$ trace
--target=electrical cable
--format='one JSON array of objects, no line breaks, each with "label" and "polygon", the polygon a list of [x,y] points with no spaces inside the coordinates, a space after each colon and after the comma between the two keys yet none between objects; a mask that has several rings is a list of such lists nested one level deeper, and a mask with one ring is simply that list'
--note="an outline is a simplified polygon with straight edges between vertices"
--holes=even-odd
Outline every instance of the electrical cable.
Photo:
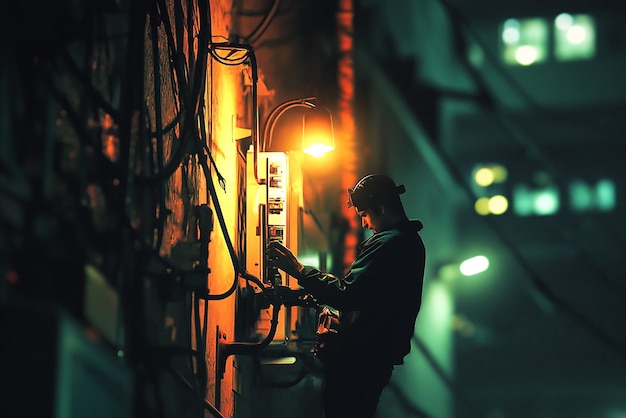
[{"label": "electrical cable", "polygon": [[[222,231],[231,260],[235,275],[231,287],[223,293],[219,294],[207,294],[205,298],[208,300],[216,300],[223,299],[231,295],[238,287],[238,280],[240,276],[249,280],[254,279],[255,283],[261,283],[261,289],[266,290],[260,279],[256,278],[248,272],[240,270],[238,257],[228,231],[210,169],[207,163],[207,158],[209,158],[213,166],[217,169],[211,153],[206,144],[206,137],[202,136],[205,140],[201,147],[205,152],[198,152],[198,160],[205,177],[209,194],[215,208],[219,224]],[[218,61],[227,65],[235,65],[227,61],[223,61],[223,57],[219,56],[214,50],[226,49],[230,51],[234,50],[245,51],[243,57],[238,57],[237,62],[241,63],[248,59],[250,60],[253,68],[253,73],[256,73],[256,61],[253,52],[249,47],[241,45],[223,44],[211,44],[211,55],[217,59]],[[255,115],[253,123],[253,136],[258,136],[258,115]],[[225,185],[223,182],[223,177],[218,173],[220,184],[225,192]],[[257,159],[255,154],[255,176],[257,171]],[[256,83],[256,77],[253,76],[253,87]],[[253,107],[256,107],[255,99],[253,96]],[[204,119],[201,122],[204,127]]]},{"label": "electrical cable", "polygon": [[219,294],[210,294],[202,295],[202,298],[209,300],[219,300],[227,298],[234,293],[238,286],[239,270],[239,263],[238,258],[229,235],[227,227],[215,188],[209,167],[206,162],[206,156],[202,154],[205,158],[200,158],[200,164],[204,172],[207,184],[220,226],[230,257],[234,272],[234,278],[231,287],[223,293]]},{"label": "electrical cable", "polygon": [[274,109],[268,116],[264,127],[261,147],[261,151],[264,151],[271,146],[271,142],[276,123],[284,113],[291,109],[298,107],[309,109],[316,108],[316,97],[305,97],[303,98],[295,99],[284,102]]},{"label": "electrical cable", "polygon": [[245,42],[254,45],[264,34],[276,16],[280,6],[281,0],[274,0],[272,5],[268,12],[264,15],[260,23],[253,29],[249,35],[243,38]]},{"label": "electrical cable", "polygon": [[[206,74],[209,50],[206,46],[210,43],[212,29],[211,25],[209,1],[198,1],[199,14],[200,18],[198,38],[198,43],[201,47],[198,48],[199,55],[196,60],[195,78],[193,80],[194,93],[203,103],[204,97],[204,93],[206,81]],[[197,111],[203,110],[199,104]]]},{"label": "electrical cable", "polygon": [[[237,12],[238,16],[243,17],[264,17],[267,13],[266,11],[250,10],[242,9]],[[290,0],[292,1],[286,2],[281,3],[286,6],[282,7],[277,13],[278,16],[280,16],[292,13],[296,5],[296,1]]]},{"label": "electrical cable", "polygon": [[163,181],[172,176],[177,169],[189,150],[190,143],[194,138],[198,138],[197,131],[197,127],[194,122],[195,121],[194,110],[197,106],[198,99],[192,100],[187,81],[187,73],[184,63],[184,55],[177,50],[170,20],[164,0],[158,0],[149,11],[150,19],[163,24],[175,76],[178,83],[178,88],[173,90],[181,93],[183,97],[184,114],[178,146],[173,154],[160,172],[147,177],[140,177],[136,180],[142,184],[150,184]]},{"label": "electrical cable", "polygon": [[[156,154],[157,172],[161,172],[163,168],[164,153],[163,152],[163,136],[164,132],[162,124],[161,94],[161,85],[160,56],[158,26],[156,20],[151,18],[150,21],[150,26],[152,37],[152,58],[154,75],[153,77],[154,81],[155,119],[155,132],[154,137],[156,141],[155,147],[149,146],[150,152],[156,147]],[[162,183],[159,183],[159,217],[164,221],[156,220],[157,227],[155,248],[161,248],[165,224],[164,220],[166,211],[165,191]],[[152,163],[155,158],[151,158]]]},{"label": "electrical cable", "polygon": [[[117,109],[108,101],[89,78],[89,69],[93,63],[88,60],[95,52],[92,43],[84,46],[85,65],[91,65],[82,70],[66,50],[59,48],[58,57],[73,79],[78,80],[78,101],[81,107],[77,109],[70,100],[69,96],[54,79],[54,61],[47,55],[32,68],[57,106],[64,111],[63,118],[68,121],[74,130],[80,146],[80,151],[95,158],[96,164],[95,170],[101,177],[102,187],[107,191],[120,223],[116,231],[120,254],[117,264],[118,270],[116,279],[127,284],[123,285],[116,283],[122,297],[125,320],[124,324],[129,336],[138,331],[133,338],[127,338],[129,357],[131,362],[141,362],[141,358],[134,356],[143,354],[141,341],[145,341],[144,335],[143,316],[134,314],[143,312],[144,305],[142,297],[136,298],[141,277],[134,274],[146,265],[138,260],[135,253],[137,248],[130,244],[140,242],[142,246],[149,248],[152,254],[158,255],[153,243],[147,244],[143,239],[137,240],[141,235],[130,219],[130,207],[134,194],[132,178],[125,177],[134,175],[138,155],[135,148],[138,137],[157,139],[156,156],[151,162],[157,164],[159,174],[142,180],[149,182],[156,182],[167,179],[163,169],[163,134],[175,127],[183,117],[183,112],[178,112],[174,120],[164,130],[162,125],[159,60],[157,25],[159,20],[154,12],[150,23],[153,35],[153,57],[155,66],[156,116],[156,131],[147,135],[131,130],[136,127],[132,118],[146,110],[136,108],[138,93],[141,89],[142,83],[138,83],[137,69],[144,67],[139,65],[140,55],[135,54],[139,46],[143,47],[144,35],[144,24],[131,25],[134,29],[128,35],[128,51],[129,59],[123,91],[125,92],[124,110]],[[90,131],[88,122],[95,121],[100,110],[108,114],[121,128],[122,155],[119,163],[113,162],[103,154],[98,136]],[[80,189],[79,200],[87,188],[88,159],[78,158],[78,185]],[[203,91],[204,76],[201,71],[196,71],[190,76],[193,80],[191,90]],[[135,2],[127,23],[138,23],[141,19],[144,11],[140,5]],[[205,375],[200,377],[206,387],[206,358],[201,356],[199,372]],[[164,275],[191,273],[180,271],[160,257],[161,262],[169,264],[172,270]],[[205,68],[201,58],[206,49],[201,47],[196,69]],[[179,85],[174,91],[187,89],[183,78],[178,77]],[[44,181],[51,180],[56,173],[45,172]],[[208,407],[205,400],[205,407],[217,417],[222,415]],[[14,193],[16,197],[27,198],[21,190]],[[139,375],[137,389],[146,382]],[[206,328],[195,336],[206,338]],[[193,118],[185,121],[192,126],[197,121]],[[72,223],[81,224],[82,219],[71,219]],[[52,135],[56,130],[47,128],[46,132]],[[162,238],[162,228],[159,234],[158,248]],[[199,1],[200,9],[206,9],[203,2]],[[120,180],[120,186],[116,186],[114,179]],[[162,403],[159,404],[159,412],[163,412]],[[159,402],[158,389],[154,388]],[[102,29],[101,25],[95,24],[98,30]],[[161,210],[165,207],[161,199]],[[206,15],[201,21],[207,22]],[[63,173],[58,173],[58,177],[62,178]],[[207,310],[205,309],[205,328]],[[5,172],[3,163],[0,167]],[[179,55],[173,51],[172,56]],[[1,193],[5,195],[4,186]],[[72,188],[76,184],[68,184]],[[204,349],[204,344],[198,344]]]},{"label": "electrical cable", "polygon": [[[221,43],[219,44],[215,43],[210,45],[209,46],[209,53],[215,60],[224,65],[233,66],[238,66],[244,64],[249,58],[250,49],[244,49],[228,43],[225,44]],[[227,56],[223,56],[219,55],[218,51],[224,50],[224,48],[227,52]],[[240,53],[243,52],[243,55]]]}]

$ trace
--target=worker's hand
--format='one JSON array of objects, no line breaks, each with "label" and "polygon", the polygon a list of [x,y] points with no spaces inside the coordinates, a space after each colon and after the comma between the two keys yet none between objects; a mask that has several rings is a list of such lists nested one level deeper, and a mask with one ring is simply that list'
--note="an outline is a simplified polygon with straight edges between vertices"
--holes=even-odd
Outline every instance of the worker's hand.
[{"label": "worker's hand", "polygon": [[293,254],[290,249],[277,242],[271,242],[268,247],[265,253],[267,261],[270,265],[270,266],[278,268],[293,277],[297,279],[300,272],[304,269],[304,265],[301,264]]}]

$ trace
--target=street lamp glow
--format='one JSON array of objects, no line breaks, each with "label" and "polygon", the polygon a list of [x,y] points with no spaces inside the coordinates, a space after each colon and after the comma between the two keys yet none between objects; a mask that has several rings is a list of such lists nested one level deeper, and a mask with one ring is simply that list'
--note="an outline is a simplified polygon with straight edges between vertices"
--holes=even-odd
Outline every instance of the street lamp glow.
[{"label": "street lamp glow", "polygon": [[468,259],[464,261],[460,264],[460,272],[465,276],[472,276],[482,272],[488,269],[489,265],[489,261],[487,257],[480,255]]},{"label": "street lamp glow", "polygon": [[314,144],[303,150],[304,152],[305,153],[310,155],[316,158],[318,158],[331,151],[334,149],[332,146],[325,144]]},{"label": "street lamp glow", "polygon": [[305,153],[317,158],[334,149],[334,137],[332,116],[329,110],[321,107],[315,107],[304,111],[302,119],[302,148]]}]

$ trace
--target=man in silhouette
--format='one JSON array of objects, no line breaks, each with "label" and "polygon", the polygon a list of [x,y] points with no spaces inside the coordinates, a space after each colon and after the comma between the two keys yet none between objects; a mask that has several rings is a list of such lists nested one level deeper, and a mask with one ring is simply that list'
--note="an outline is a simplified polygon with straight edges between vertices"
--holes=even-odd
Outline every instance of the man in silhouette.
[{"label": "man in silhouette", "polygon": [[352,189],[348,189],[349,197],[348,205],[355,208],[363,227],[373,230],[373,235],[361,244],[357,256],[346,275],[340,278],[301,264],[289,249],[279,243],[271,243],[266,252],[269,263],[290,275],[321,304],[339,310],[339,329],[333,342],[328,341],[320,359],[324,365],[325,382],[324,395],[325,418],[369,418],[374,416],[382,390],[390,379],[394,366],[402,364],[405,356],[409,353],[417,315],[420,308],[425,264],[425,248],[419,233],[423,226],[421,222],[407,217],[399,195],[406,191],[403,185],[397,186],[390,177],[380,174],[372,174],[362,178]]}]

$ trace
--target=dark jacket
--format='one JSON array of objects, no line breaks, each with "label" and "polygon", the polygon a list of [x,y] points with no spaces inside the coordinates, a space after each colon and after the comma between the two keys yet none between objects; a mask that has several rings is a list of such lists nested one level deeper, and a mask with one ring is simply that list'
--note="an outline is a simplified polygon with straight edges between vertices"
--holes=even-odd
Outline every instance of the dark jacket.
[{"label": "dark jacket", "polygon": [[421,300],[425,262],[425,250],[423,242],[418,232],[422,229],[422,223],[418,221],[409,221],[402,223],[391,229],[376,233],[360,245],[359,252],[350,269],[344,278],[322,273],[317,269],[306,267],[298,278],[300,284],[322,304],[328,305],[340,311],[341,335],[341,346],[337,353],[337,360],[374,361],[379,360],[383,363],[401,364],[405,355],[409,352],[416,319],[421,304]]}]

